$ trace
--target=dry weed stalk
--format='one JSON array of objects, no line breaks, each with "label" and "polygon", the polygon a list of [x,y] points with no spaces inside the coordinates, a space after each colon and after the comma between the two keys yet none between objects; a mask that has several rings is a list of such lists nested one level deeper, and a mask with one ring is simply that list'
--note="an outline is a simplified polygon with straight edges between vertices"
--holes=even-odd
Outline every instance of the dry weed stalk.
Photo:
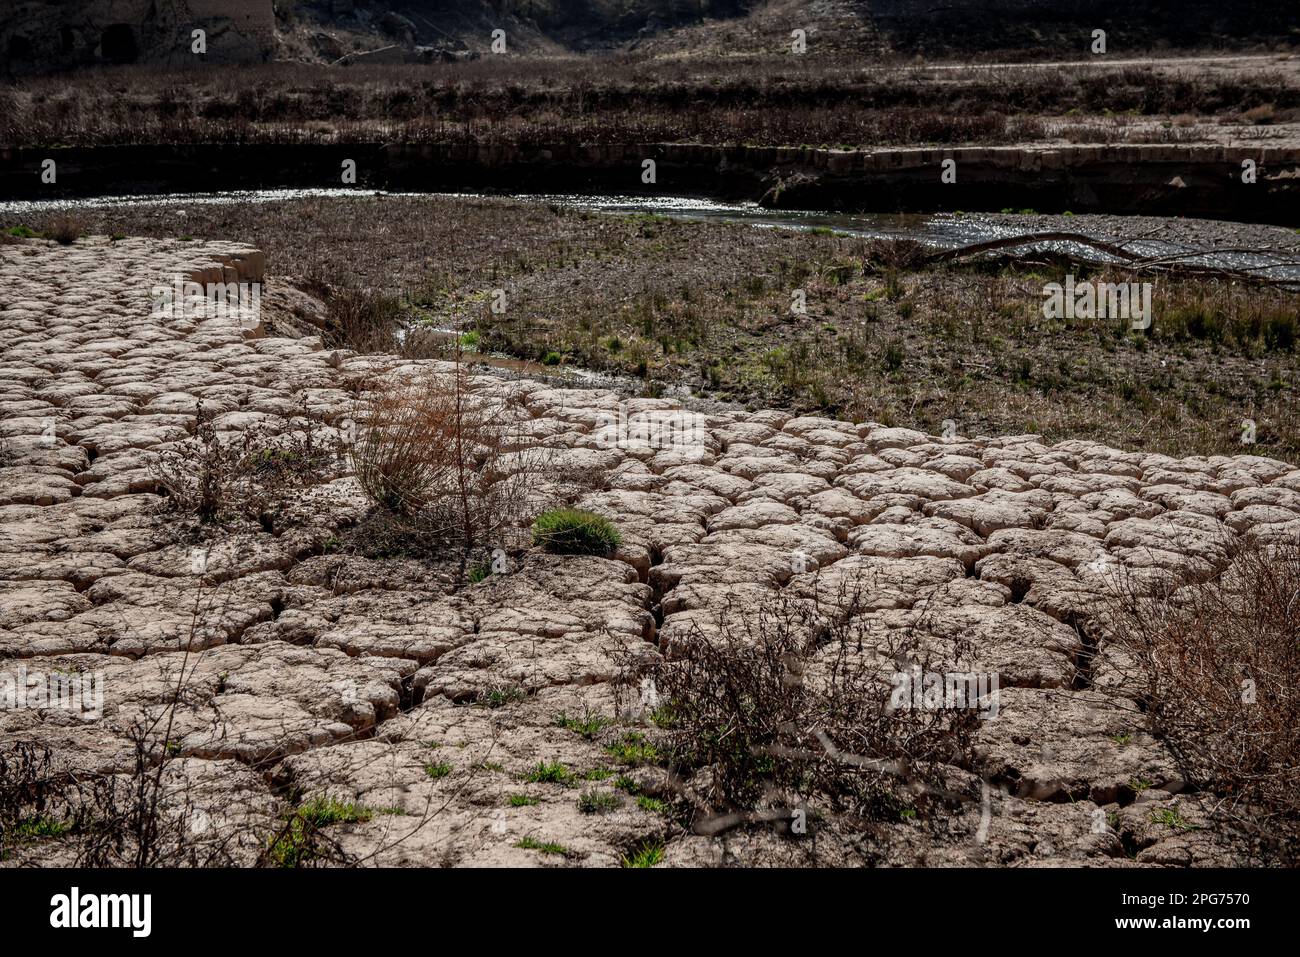
[{"label": "dry weed stalk", "polygon": [[376,505],[411,522],[425,539],[457,547],[463,565],[472,550],[499,541],[506,529],[520,524],[544,473],[546,453],[515,454],[520,445],[517,407],[511,402],[471,392],[465,365],[456,360],[448,372],[425,368],[406,378],[391,377],[376,383],[363,399],[356,418],[364,425],[352,451],[355,473],[364,491]]},{"label": "dry weed stalk", "polygon": [[237,432],[219,432],[214,425],[212,413],[197,404],[195,435],[159,455],[151,466],[154,477],[173,509],[196,516],[200,522],[211,523],[240,518],[273,523],[280,512],[298,499],[303,489],[332,477],[342,456],[343,439],[303,417],[307,424],[301,431],[277,434],[256,427]]},{"label": "dry weed stalk", "polygon": [[1108,638],[1128,664],[1153,727],[1172,752],[1190,784],[1217,797],[1221,819],[1246,828],[1292,857],[1300,840],[1300,638],[1300,543],[1268,544],[1249,537],[1229,545],[1230,564],[1206,582],[1172,581],[1156,595],[1142,595],[1134,588],[1116,584],[1108,597],[1104,617]]},{"label": "dry weed stalk", "polygon": [[[891,820],[970,797],[952,789],[950,771],[972,765],[971,736],[978,720],[974,710],[889,708],[894,672],[905,663],[929,671],[938,666],[910,633],[873,634],[863,628],[863,604],[856,595],[846,594],[828,604],[782,596],[755,614],[729,604],[715,615],[716,629],[696,626],[670,652],[672,657],[649,666],[655,692],[664,703],[651,719],[664,728],[671,772],[683,781],[681,792],[695,805],[694,830],[706,833],[762,820],[789,822],[790,808],[805,807],[814,813],[843,815],[859,824]],[[953,653],[960,659],[970,650],[958,647]]]}]

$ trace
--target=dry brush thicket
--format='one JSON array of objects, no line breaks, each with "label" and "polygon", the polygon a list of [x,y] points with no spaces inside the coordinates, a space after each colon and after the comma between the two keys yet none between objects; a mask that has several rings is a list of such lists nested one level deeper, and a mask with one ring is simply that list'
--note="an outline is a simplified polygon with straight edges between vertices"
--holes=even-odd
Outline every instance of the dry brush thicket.
[{"label": "dry brush thicket", "polygon": [[1175,755],[1188,780],[1207,794],[1217,822],[1242,831],[1245,838],[1270,846],[1272,852],[1294,863],[1300,843],[1300,543],[1295,540],[1267,544],[1247,539],[1228,546],[1228,562],[1218,575],[1203,581],[1174,578],[1154,594],[1138,594],[1118,583],[1108,600],[1101,622],[1139,689],[1151,725]]},{"label": "dry brush thicket", "polygon": [[47,78],[24,79],[0,95],[0,142],[10,146],[79,145],[142,142],[192,143],[365,142],[549,144],[577,139],[592,143],[675,141],[783,146],[1008,143],[1063,138],[1079,142],[1173,142],[1203,138],[1207,132],[1173,124],[1170,117],[1198,117],[1206,128],[1231,123],[1259,135],[1269,124],[1293,121],[1300,102],[1300,87],[1283,63],[1255,70],[1219,72],[1173,62],[1162,68],[1122,67],[1089,70],[1023,67],[1000,71],[876,69],[828,57],[807,58],[796,66],[783,57],[755,60],[739,73],[732,58],[686,63],[609,59],[598,65],[582,60],[495,60],[491,58],[453,68],[354,66],[344,73],[315,65],[281,64],[206,71],[132,67],[107,71],[111,82],[94,88]]},{"label": "dry brush thicket", "polygon": [[246,520],[272,527],[282,512],[298,502],[305,490],[337,475],[347,445],[346,440],[334,430],[322,430],[305,416],[299,416],[294,430],[274,434],[254,426],[240,432],[219,432],[214,425],[212,412],[199,404],[194,409],[194,436],[159,455],[152,465],[160,491],[167,497],[170,508],[205,523]]},{"label": "dry brush thicket", "polygon": [[909,816],[929,820],[978,797],[971,736],[978,723],[976,708],[922,710],[897,706],[895,674],[917,668],[923,672],[948,671],[970,660],[970,648],[954,647],[955,660],[943,661],[912,633],[871,634],[865,619],[868,603],[842,587],[837,594],[807,599],[781,598],[758,608],[728,605],[712,620],[677,639],[664,660],[637,674],[632,688],[652,687],[656,703],[651,720],[660,726],[669,772],[678,782],[678,799],[693,830],[710,835],[748,824],[771,823],[788,834],[800,814],[821,818],[821,823],[846,833]]}]

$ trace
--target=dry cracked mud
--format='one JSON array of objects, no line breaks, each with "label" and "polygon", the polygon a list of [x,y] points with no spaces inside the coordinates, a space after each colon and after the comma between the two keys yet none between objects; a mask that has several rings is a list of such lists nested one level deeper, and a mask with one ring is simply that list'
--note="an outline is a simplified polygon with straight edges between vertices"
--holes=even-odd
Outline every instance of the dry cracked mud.
[{"label": "dry cracked mud", "polygon": [[[1300,468],[1253,455],[1176,459],[1073,440],[1046,447],[1036,435],[964,438],[764,411],[692,414],[699,428],[689,449],[623,439],[614,423],[680,411],[675,402],[474,374],[474,393],[517,401],[530,444],[603,479],[577,503],[616,522],[624,542],[611,558],[521,553],[507,573],[449,591],[406,560],[345,559],[325,544],[366,511],[364,495],[348,474],[314,489],[303,505],[310,519],[289,529],[253,530],[210,545],[200,568],[164,510],[152,459],[193,434],[200,403],[221,432],[345,429],[357,401],[349,383],[365,373],[441,363],[352,354],[310,338],[277,338],[256,318],[157,316],[149,291],[178,273],[199,281],[261,281],[266,256],[240,245],[90,238],[64,247],[39,240],[0,246],[0,437],[0,666],[49,673],[102,672],[103,714],[92,721],[58,708],[0,710],[0,735],[50,745],[68,766],[118,775],[131,771],[130,722],[165,707],[180,675],[187,683],[167,745],[196,802],[216,816],[275,814],[287,801],[322,794],[377,809],[370,820],[337,826],[344,849],[371,864],[615,866],[638,846],[663,844],[663,865],[798,863],[809,858],[801,842],[759,829],[715,836],[682,832],[653,806],[612,788],[607,776],[626,773],[647,796],[659,786],[654,768],[622,767],[606,746],[625,726],[584,737],[557,720],[594,713],[635,726],[644,710],[617,682],[628,660],[654,656],[728,605],[754,610],[781,594],[834,600],[844,582],[862,590],[868,629],[909,629],[941,652],[959,640],[973,643],[976,669],[999,675],[1000,708],[977,732],[978,771],[990,784],[937,832],[905,820],[884,827],[891,864],[1145,865],[1234,864],[1235,851],[1197,823],[1202,813],[1163,746],[1144,730],[1122,662],[1088,627],[1108,576],[1142,582],[1221,567],[1233,535],[1293,540],[1300,532]],[[853,842],[826,840],[816,849],[820,863],[858,863],[865,852]],[[607,814],[584,814],[576,798],[588,786],[615,796]]]}]

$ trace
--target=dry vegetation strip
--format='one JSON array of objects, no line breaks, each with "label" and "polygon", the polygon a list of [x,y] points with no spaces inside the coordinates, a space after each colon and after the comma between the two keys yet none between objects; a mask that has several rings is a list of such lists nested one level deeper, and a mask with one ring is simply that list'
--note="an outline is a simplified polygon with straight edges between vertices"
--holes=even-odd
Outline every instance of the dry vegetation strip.
[{"label": "dry vegetation strip", "polygon": [[1120,660],[1143,693],[1143,704],[1153,727],[1173,752],[1191,785],[1209,794],[1221,824],[1240,830],[1239,837],[1273,847],[1271,854],[1293,862],[1300,842],[1297,749],[1300,744],[1300,547],[1293,543],[1268,545],[1248,537],[1231,545],[1232,564],[1208,582],[1174,583],[1152,597],[1118,586],[1103,605],[1106,636],[1121,653]]},{"label": "dry vegetation strip", "polygon": [[[383,198],[189,207],[184,218],[168,207],[87,211],[85,227],[92,233],[224,237],[266,248],[274,272],[299,276],[393,298],[381,311],[418,326],[467,329],[478,349],[640,377],[650,395],[676,384],[702,398],[829,413],[940,432],[947,419],[963,434],[1041,432],[1051,441],[1079,437],[1168,454],[1236,454],[1245,451],[1291,459],[1300,456],[1297,297],[1290,292],[1210,279],[1156,278],[1152,329],[1134,333],[1124,320],[1046,320],[1042,314],[1043,286],[1065,276],[1119,282],[1138,277],[1059,262],[1025,265],[995,261],[923,268],[882,258],[881,247],[857,238],[631,216],[613,217],[505,201]],[[794,289],[805,290],[807,313],[790,311]],[[1246,419],[1255,422],[1255,445],[1240,442]],[[504,290],[505,311],[491,311],[496,289]]]},{"label": "dry vegetation strip", "polygon": [[374,141],[425,143],[482,142],[532,144],[560,142],[613,143],[672,141],[757,145],[876,146],[923,143],[1012,143],[1058,135],[1079,142],[1176,142],[1197,138],[1183,123],[1131,124],[1132,119],[1198,116],[1250,127],[1293,121],[1300,110],[1300,87],[1288,73],[1270,69],[1232,74],[1130,67],[1103,71],[1016,69],[993,73],[957,72],[931,76],[908,68],[864,69],[860,62],[821,58],[793,64],[788,57],[755,59],[740,70],[732,59],[640,62],[631,59],[487,60],[458,66],[322,67],[291,63],[213,71],[116,68],[71,83],[65,78],[25,79],[0,93],[0,146],[37,146],[150,143]]}]

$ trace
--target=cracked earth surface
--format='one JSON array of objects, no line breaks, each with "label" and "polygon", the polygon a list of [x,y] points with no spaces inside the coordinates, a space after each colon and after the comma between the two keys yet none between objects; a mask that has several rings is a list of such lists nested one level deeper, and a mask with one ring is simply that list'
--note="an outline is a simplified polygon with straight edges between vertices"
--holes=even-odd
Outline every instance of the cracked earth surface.
[{"label": "cracked earth surface", "polygon": [[[261,280],[266,257],[244,245],[91,238],[66,247],[38,241],[0,246],[0,431],[7,455],[0,472],[0,659],[0,667],[104,673],[104,716],[92,722],[60,710],[0,710],[0,735],[46,743],[69,765],[114,774],[131,770],[130,721],[164,707],[180,667],[192,672],[169,744],[202,805],[218,815],[270,813],[290,794],[326,793],[388,812],[340,829],[344,848],[379,864],[615,865],[644,840],[666,842],[663,865],[788,863],[802,860],[796,842],[758,831],[715,837],[685,833],[631,799],[601,816],[580,813],[577,779],[601,768],[630,774],[654,794],[654,769],[620,769],[603,745],[557,725],[559,715],[637,716],[614,683],[629,656],[657,655],[694,626],[707,630],[727,603],[755,610],[781,593],[833,601],[841,582],[862,590],[871,628],[908,629],[941,650],[963,639],[974,645],[973,669],[999,674],[1000,712],[977,732],[980,773],[995,785],[936,833],[905,821],[886,826],[892,864],[1233,864],[1235,852],[1195,825],[1203,818],[1164,747],[1144,731],[1121,656],[1087,636],[1107,576],[1123,575],[1140,587],[1172,572],[1206,573],[1226,564],[1225,543],[1236,534],[1291,541],[1300,533],[1300,469],[1251,455],[1177,459],[1071,440],[1047,447],[1034,435],[967,439],[767,411],[700,414],[700,446],[687,449],[617,441],[606,422],[678,409],[675,403],[475,374],[471,389],[526,409],[522,432],[563,465],[597,472],[603,483],[578,503],[615,521],[624,543],[611,559],[525,553],[508,573],[452,593],[426,581],[408,560],[343,559],[323,544],[367,510],[357,483],[346,476],[310,490],[301,523],[281,532],[241,532],[214,547],[201,574],[169,529],[150,459],[194,433],[199,402],[222,432],[343,428],[356,407],[349,378],[423,363],[325,348],[317,337],[285,338],[227,318],[163,319],[152,314],[148,290],[177,272],[201,282]],[[817,849],[823,863],[856,863],[863,852],[850,841],[826,840]],[[526,774],[540,762],[565,764],[576,782],[528,782]],[[1156,808],[1175,808],[1191,828],[1153,824]],[[563,845],[563,856],[516,846],[526,838]],[[498,708],[480,702],[508,688]]]}]

